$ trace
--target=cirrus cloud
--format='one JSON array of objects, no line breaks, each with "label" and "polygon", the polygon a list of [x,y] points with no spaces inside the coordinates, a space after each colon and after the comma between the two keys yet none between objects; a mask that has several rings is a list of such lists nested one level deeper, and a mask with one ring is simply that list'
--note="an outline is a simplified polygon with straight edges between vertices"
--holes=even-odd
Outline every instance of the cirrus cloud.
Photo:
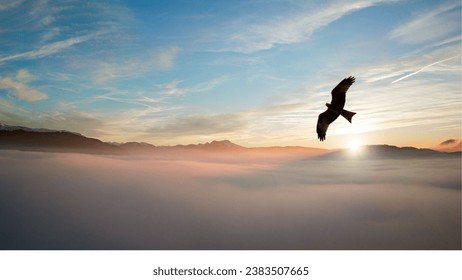
[{"label": "cirrus cloud", "polygon": [[429,11],[423,12],[418,14],[409,21],[397,27],[389,34],[390,38],[406,43],[423,43],[445,38],[456,34],[460,34],[461,27],[460,26],[461,15],[460,13],[461,5],[460,1],[453,1],[453,3],[446,2]]},{"label": "cirrus cloud", "polygon": [[14,54],[0,57],[0,64],[10,61],[16,60],[31,59],[42,58],[62,51],[65,49],[77,44],[82,43],[102,34],[102,32],[96,32],[89,34],[85,35],[71,38],[44,45],[37,49],[21,53]]},{"label": "cirrus cloud", "polygon": [[278,16],[264,21],[252,24],[247,28],[242,31],[240,30],[230,37],[228,43],[232,45],[232,49],[239,52],[248,53],[257,51],[270,49],[276,45],[299,43],[309,38],[314,32],[347,15],[356,11],[377,5],[382,3],[393,2],[397,0],[361,0],[359,1],[332,1],[318,8],[311,7],[302,9],[302,11],[294,14]]}]

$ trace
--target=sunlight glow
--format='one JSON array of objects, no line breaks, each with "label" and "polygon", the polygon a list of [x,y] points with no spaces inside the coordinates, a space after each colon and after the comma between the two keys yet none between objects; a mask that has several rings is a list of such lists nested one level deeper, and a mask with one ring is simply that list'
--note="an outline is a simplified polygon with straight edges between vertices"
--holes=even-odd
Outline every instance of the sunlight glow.
[{"label": "sunlight glow", "polygon": [[355,140],[350,141],[349,146],[349,150],[354,153],[358,152],[361,146],[361,142],[355,139]]}]

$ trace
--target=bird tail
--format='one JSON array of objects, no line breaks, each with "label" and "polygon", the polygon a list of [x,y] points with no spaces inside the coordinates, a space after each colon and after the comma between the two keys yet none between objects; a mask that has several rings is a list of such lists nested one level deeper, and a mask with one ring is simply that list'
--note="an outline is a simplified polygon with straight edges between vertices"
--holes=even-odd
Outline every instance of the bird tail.
[{"label": "bird tail", "polygon": [[351,123],[352,121],[352,117],[356,114],[355,112],[351,112],[343,109],[341,112],[341,115]]}]

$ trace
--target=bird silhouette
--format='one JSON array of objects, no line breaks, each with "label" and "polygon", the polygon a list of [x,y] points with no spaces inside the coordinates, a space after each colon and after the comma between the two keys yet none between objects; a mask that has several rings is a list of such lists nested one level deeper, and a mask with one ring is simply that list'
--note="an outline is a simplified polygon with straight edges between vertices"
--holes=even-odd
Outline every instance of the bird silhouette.
[{"label": "bird silhouette", "polygon": [[346,97],[346,93],[350,87],[355,81],[355,77],[351,76],[344,79],[331,91],[332,99],[330,104],[328,103],[324,104],[327,106],[327,110],[320,114],[318,118],[316,130],[318,137],[320,141],[324,141],[326,138],[326,133],[329,125],[337,119],[340,114],[351,123],[352,122],[352,118],[356,113],[348,111],[343,109],[345,104]]}]

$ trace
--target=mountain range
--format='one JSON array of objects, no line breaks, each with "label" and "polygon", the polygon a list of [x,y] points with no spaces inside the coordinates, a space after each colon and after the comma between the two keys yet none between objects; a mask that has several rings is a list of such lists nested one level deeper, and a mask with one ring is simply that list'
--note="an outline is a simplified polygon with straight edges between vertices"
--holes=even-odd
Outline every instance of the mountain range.
[{"label": "mountain range", "polygon": [[[55,130],[40,128],[31,128],[20,126],[12,126],[0,123],[0,149],[31,151],[88,153],[95,154],[114,154],[119,155],[142,154],[207,153],[227,152],[237,154],[261,154],[313,156],[322,159],[351,158],[351,153],[347,150],[332,150],[299,146],[271,147],[246,147],[235,144],[228,140],[216,141],[198,144],[167,146],[157,146],[142,142],[130,142],[122,143],[106,142],[93,138],[86,137],[81,134],[64,130]],[[461,140],[450,139],[439,144],[432,149],[420,149],[412,147],[399,147],[387,145],[375,145],[363,146],[360,153],[354,156],[358,158],[395,158],[461,156],[460,148]]]},{"label": "mountain range", "polygon": [[40,128],[36,129],[18,126],[11,126],[3,124],[0,124],[0,149],[9,149],[20,150],[39,151],[62,152],[74,152],[112,154],[119,154],[124,153],[124,150],[119,147],[101,141],[97,139],[86,137],[80,134],[63,130],[59,131]]}]

